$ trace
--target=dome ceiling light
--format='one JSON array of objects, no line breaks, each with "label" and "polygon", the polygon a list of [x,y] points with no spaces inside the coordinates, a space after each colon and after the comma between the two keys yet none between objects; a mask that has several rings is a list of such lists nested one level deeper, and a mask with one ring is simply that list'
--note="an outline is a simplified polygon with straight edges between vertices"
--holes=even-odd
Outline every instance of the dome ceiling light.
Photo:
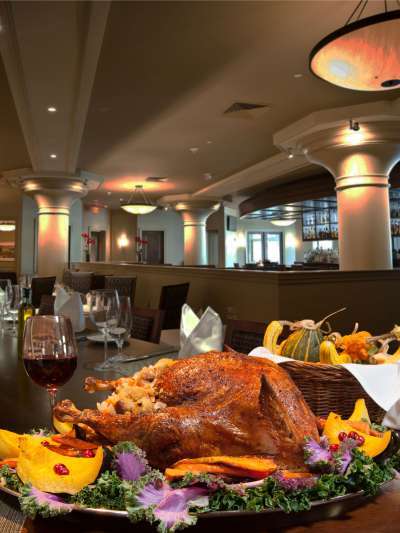
[{"label": "dome ceiling light", "polygon": [[[321,40],[313,49],[310,54],[309,65],[311,72],[318,77],[336,86],[359,91],[382,91],[400,88],[400,8],[387,12],[387,2],[383,1],[385,12],[361,19],[360,18],[368,3],[368,0],[360,0],[344,26],[338,29]],[[400,7],[400,2],[396,0],[398,7]],[[352,21],[353,17],[357,18]]]},{"label": "dome ceiling light", "polygon": [[143,215],[148,214],[152,212],[157,209],[157,205],[152,204],[150,200],[146,197],[143,189],[143,185],[136,185],[135,188],[127,202],[121,202],[121,208],[127,212],[132,214],[139,215]]},{"label": "dome ceiling light", "polygon": [[287,219],[278,219],[276,220],[270,220],[270,223],[276,226],[285,227],[289,226],[295,223],[295,220]]},{"label": "dome ceiling light", "polygon": [[16,227],[16,225],[14,221],[0,221],[0,231],[5,232],[10,232],[15,231]]}]

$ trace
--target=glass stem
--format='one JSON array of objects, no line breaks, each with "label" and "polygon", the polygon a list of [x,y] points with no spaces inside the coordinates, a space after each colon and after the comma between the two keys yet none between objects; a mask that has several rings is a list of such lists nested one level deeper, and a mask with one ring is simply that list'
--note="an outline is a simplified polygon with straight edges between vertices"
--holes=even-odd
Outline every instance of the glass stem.
[{"label": "glass stem", "polygon": [[106,362],[108,357],[107,340],[108,329],[106,326],[104,329],[104,363]]},{"label": "glass stem", "polygon": [[50,427],[53,427],[53,412],[56,402],[57,389],[48,389],[49,398],[50,408],[50,414],[51,422]]}]

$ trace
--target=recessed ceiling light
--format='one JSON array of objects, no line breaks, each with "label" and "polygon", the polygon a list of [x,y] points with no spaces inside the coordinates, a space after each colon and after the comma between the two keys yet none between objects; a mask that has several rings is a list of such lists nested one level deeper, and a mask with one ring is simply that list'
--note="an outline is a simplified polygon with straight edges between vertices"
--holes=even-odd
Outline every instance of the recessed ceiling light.
[{"label": "recessed ceiling light", "polygon": [[204,179],[207,180],[211,180],[213,177],[211,173],[205,173],[204,175]]},{"label": "recessed ceiling light", "polygon": [[289,158],[287,159],[291,159],[295,157],[294,156],[292,149],[289,148],[287,157]]},{"label": "recessed ceiling light", "polygon": [[112,193],[111,191],[108,191],[107,194],[108,195],[110,196]]},{"label": "recessed ceiling light", "polygon": [[207,140],[207,144],[212,144],[213,141],[211,140]]},{"label": "recessed ceiling light", "polygon": [[296,73],[292,76],[297,79],[299,78],[302,78],[303,76],[303,74],[301,73]]},{"label": "recessed ceiling light", "polygon": [[123,200],[123,198],[118,199],[122,202]]},{"label": "recessed ceiling light", "polygon": [[57,158],[57,154],[50,154],[50,158],[55,159]]},{"label": "recessed ceiling light", "polygon": [[197,147],[193,147],[189,148],[189,151],[194,154],[198,152],[199,150],[199,148]]},{"label": "recessed ceiling light", "polygon": [[55,113],[57,110],[57,108],[53,106],[49,106],[47,109],[47,111],[51,113]]}]

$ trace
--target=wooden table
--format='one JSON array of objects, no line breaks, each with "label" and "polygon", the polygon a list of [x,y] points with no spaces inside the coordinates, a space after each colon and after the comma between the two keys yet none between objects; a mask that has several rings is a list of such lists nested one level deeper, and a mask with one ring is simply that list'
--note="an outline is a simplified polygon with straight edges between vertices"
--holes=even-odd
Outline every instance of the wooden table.
[{"label": "wooden table", "polygon": [[[320,520],[317,514],[313,515],[317,520],[310,524],[304,525],[311,516],[303,515],[298,517],[291,515],[283,516],[283,522],[276,523],[271,517],[254,520],[247,517],[243,520],[201,520],[198,526],[188,531],[226,532],[239,531],[259,532],[282,531],[294,533],[394,533],[400,530],[400,481],[395,481],[388,486],[374,499],[349,511],[335,519]],[[18,360],[16,353],[16,339],[8,336],[0,336],[0,389],[1,393],[0,412],[0,427],[22,432],[28,428],[46,426],[49,422],[49,408],[46,392],[32,383],[25,373],[22,362]],[[107,533],[118,531],[120,533],[155,531],[146,525],[132,525],[126,520],[95,519],[79,513],[74,513],[65,518],[47,520],[41,519],[25,521],[20,531],[27,533]],[[79,343],[78,368],[70,382],[63,387],[59,394],[60,398],[70,398],[79,406],[94,406],[101,396],[99,394],[89,395],[84,392],[82,386],[85,376],[97,374],[85,368],[85,364],[103,360],[103,346],[87,342]],[[167,345],[158,345],[132,340],[124,352],[141,356],[169,349]],[[153,362],[160,356],[156,356],[152,359],[139,361],[128,368],[133,371],[145,365]],[[2,494],[0,498],[11,510],[13,506],[18,507],[18,502]],[[103,378],[116,378],[116,373],[100,373]],[[2,528],[0,533],[14,532],[19,530]],[[111,348],[110,354],[115,353],[115,349]]]}]

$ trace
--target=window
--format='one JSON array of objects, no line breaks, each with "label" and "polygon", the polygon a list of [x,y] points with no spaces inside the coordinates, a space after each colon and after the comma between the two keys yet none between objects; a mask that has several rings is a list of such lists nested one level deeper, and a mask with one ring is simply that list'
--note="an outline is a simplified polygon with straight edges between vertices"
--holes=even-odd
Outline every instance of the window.
[{"label": "window", "polygon": [[276,263],[283,263],[282,233],[278,232],[248,232],[247,237],[247,259],[249,263],[257,263],[261,261],[268,261]]}]

